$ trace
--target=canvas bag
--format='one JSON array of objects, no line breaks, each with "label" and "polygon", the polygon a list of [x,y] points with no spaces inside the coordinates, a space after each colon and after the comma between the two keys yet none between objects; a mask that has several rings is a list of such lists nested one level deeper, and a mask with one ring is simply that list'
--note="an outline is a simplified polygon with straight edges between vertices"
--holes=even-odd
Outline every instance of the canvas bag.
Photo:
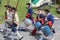
[{"label": "canvas bag", "polygon": [[33,35],[37,34],[36,33],[36,28],[34,28],[31,33]]},{"label": "canvas bag", "polygon": [[53,26],[52,21],[48,21],[47,23],[50,28],[52,28],[52,24]]},{"label": "canvas bag", "polygon": [[31,23],[32,25],[32,21],[30,19],[26,18],[24,21],[25,24],[29,26]]},{"label": "canvas bag", "polygon": [[38,22],[34,22],[35,29],[36,28],[38,29],[41,28],[41,24],[38,20]]},{"label": "canvas bag", "polygon": [[41,29],[45,36],[48,36],[52,34],[52,32],[49,26],[47,25],[46,25],[41,28]]}]

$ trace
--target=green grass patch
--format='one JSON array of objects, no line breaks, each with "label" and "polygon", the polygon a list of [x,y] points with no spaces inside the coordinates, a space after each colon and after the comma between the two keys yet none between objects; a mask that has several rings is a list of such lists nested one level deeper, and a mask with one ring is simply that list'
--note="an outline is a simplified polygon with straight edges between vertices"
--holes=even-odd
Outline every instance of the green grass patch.
[{"label": "green grass patch", "polygon": [[[30,1],[28,0],[19,0],[19,1],[17,12],[19,16],[20,22],[25,18],[25,15],[27,11],[26,4],[26,3]],[[4,21],[4,14],[6,10],[5,11],[4,5],[8,4],[7,3],[7,0],[2,0],[2,4],[0,4],[0,19],[1,17],[0,23],[3,23]],[[10,0],[10,2],[9,2],[11,6],[16,7],[17,2],[18,0]],[[51,10],[52,14],[59,16],[59,14],[57,14],[56,9],[52,7],[50,10]],[[36,17],[35,13],[33,16]],[[33,9],[35,8],[32,9],[36,10],[38,8]]]},{"label": "green grass patch", "polygon": [[60,13],[59,15],[56,11],[56,8],[54,7],[53,6],[50,10],[52,14],[56,16],[60,16]]}]

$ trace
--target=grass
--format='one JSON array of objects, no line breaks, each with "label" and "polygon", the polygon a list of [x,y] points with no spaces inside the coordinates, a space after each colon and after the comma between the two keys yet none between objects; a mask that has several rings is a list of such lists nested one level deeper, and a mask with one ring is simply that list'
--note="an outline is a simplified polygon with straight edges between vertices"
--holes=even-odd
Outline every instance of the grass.
[{"label": "grass", "polygon": [[[26,7],[26,3],[30,0],[19,0],[19,2],[17,12],[19,16],[20,22],[23,20],[27,11]],[[2,0],[2,4],[0,4],[0,18],[2,18],[0,21],[1,24],[4,20],[4,16],[5,10],[4,5],[8,4],[7,3],[7,0]],[[18,0],[10,0],[10,5],[16,7],[17,1]]]},{"label": "grass", "polygon": [[[26,11],[27,13],[26,3],[30,1],[28,0],[19,0],[19,2],[17,12],[19,16],[20,22],[25,18],[25,17]],[[4,21],[4,15],[5,11],[4,4],[5,6],[7,4],[7,0],[2,0],[2,4],[0,4],[0,23],[3,23]],[[11,6],[17,7],[16,6],[17,0],[10,0],[10,2],[9,2]],[[51,10],[51,12],[55,15],[59,16],[60,15],[56,13],[56,9],[52,7]],[[35,10],[35,9],[34,8],[34,10]]]},{"label": "grass", "polygon": [[52,14],[56,16],[60,16],[60,13],[59,15],[56,11],[56,8],[52,7],[54,8],[50,8],[52,9],[50,10]]}]

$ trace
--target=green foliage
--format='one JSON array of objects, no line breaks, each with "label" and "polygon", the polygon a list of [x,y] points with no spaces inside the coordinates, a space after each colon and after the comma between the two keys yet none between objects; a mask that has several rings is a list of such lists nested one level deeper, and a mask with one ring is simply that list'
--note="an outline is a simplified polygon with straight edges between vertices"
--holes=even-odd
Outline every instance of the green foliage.
[{"label": "green foliage", "polygon": [[[27,13],[26,3],[30,1],[28,0],[19,0],[19,2],[17,12],[19,16],[20,22],[25,18],[25,17],[26,11]],[[8,4],[7,3],[7,0],[2,0],[2,4],[0,4],[0,23],[4,22],[4,14],[6,10],[5,11],[4,5]],[[10,0],[10,2],[9,2],[11,6],[17,7],[16,6],[18,0]],[[52,14],[59,16],[60,15],[56,13],[56,9],[52,7],[51,10]],[[32,16],[36,17],[35,14]],[[35,8],[34,10],[36,10]],[[46,8],[47,8],[47,7],[46,6]]]},{"label": "green foliage", "polygon": [[[24,18],[27,11],[26,4],[29,0],[19,0],[19,1],[17,12],[19,16],[20,21],[22,21]],[[8,4],[7,3],[7,0],[2,0],[2,4],[0,6],[0,18],[2,18],[0,21],[0,23],[4,21],[4,14],[6,10],[5,11],[4,5]],[[12,7],[16,7],[16,5],[18,0],[10,0],[9,5],[14,6]]]}]

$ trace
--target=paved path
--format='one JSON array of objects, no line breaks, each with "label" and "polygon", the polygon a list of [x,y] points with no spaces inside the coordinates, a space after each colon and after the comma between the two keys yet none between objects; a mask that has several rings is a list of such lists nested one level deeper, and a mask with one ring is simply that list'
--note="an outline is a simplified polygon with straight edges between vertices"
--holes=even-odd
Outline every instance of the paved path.
[{"label": "paved path", "polygon": [[[24,38],[21,40],[37,40],[40,34],[37,33],[35,36],[30,35],[30,33],[28,31],[24,32],[21,31],[20,34],[23,35]],[[60,20],[55,20],[54,27],[56,31],[55,38],[55,40],[60,40]],[[9,38],[5,39],[4,37],[3,39],[3,36],[1,32],[0,33],[0,40],[12,40]]]}]

